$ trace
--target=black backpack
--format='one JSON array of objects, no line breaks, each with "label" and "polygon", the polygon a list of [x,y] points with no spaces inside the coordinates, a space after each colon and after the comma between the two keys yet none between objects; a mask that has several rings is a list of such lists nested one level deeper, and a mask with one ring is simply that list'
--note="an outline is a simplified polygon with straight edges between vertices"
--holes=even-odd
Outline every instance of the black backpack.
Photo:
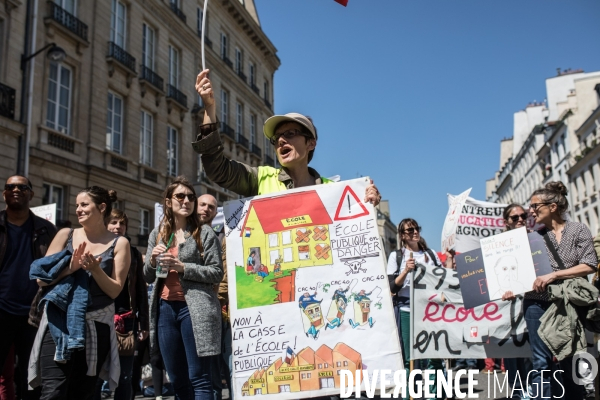
[{"label": "black backpack", "polygon": [[[395,275],[396,276],[399,274],[400,268],[404,255],[404,249],[398,249],[400,250],[396,250],[396,254],[397,268]],[[436,267],[439,267],[440,265],[437,258],[434,253],[431,249],[427,248],[425,251],[428,255],[433,261]]]}]

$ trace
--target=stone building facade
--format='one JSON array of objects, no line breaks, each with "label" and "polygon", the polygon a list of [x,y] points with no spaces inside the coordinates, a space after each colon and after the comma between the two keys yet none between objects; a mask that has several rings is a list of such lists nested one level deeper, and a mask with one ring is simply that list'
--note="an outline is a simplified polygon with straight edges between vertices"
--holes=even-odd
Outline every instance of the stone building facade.
[{"label": "stone building facade", "polygon": [[[4,9],[0,8],[1,58],[0,82],[13,90],[14,116],[6,115],[7,90],[1,85],[0,139],[8,155],[0,160],[0,178],[5,179],[16,172],[27,173],[33,184],[36,195],[32,206],[57,202],[57,219],[75,221],[75,197],[83,187],[97,185],[116,190],[119,197],[118,207],[126,211],[130,218],[129,234],[136,245],[143,245],[154,224],[154,205],[161,200],[161,193],[168,182],[177,175],[184,175],[193,182],[198,194],[210,193],[216,196],[220,204],[237,196],[211,183],[202,171],[199,156],[190,148],[204,111],[202,103],[194,88],[197,73],[201,70],[201,26],[203,7],[202,1],[162,0],[59,0],[43,2],[30,0],[32,12],[28,15],[26,0],[6,0]],[[211,73],[226,156],[255,166],[275,163],[274,151],[262,134],[263,121],[273,113],[273,77],[280,64],[275,47],[262,30],[253,0],[222,0],[208,4],[205,44],[206,63]],[[54,42],[66,52],[66,58],[60,62],[51,61],[43,52],[27,62],[26,71],[33,62],[32,98],[22,92],[21,54],[30,54]],[[35,38],[35,50],[25,49],[25,44]],[[25,29],[27,19],[34,28],[27,35]],[[32,106],[30,115],[21,112],[28,103]]]}]

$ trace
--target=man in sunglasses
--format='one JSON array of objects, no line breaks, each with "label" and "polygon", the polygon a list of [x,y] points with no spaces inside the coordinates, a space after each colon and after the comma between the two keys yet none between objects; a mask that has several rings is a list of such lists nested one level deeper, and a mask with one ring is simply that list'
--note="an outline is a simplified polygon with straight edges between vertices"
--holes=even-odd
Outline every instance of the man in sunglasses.
[{"label": "man in sunglasses", "polygon": [[26,177],[16,175],[8,178],[4,187],[3,195],[6,206],[0,213],[0,328],[0,366],[4,365],[8,354],[13,344],[18,358],[19,379],[16,383],[22,397],[28,399],[39,398],[39,391],[29,392],[26,381],[28,361],[37,329],[28,323],[28,315],[32,310],[32,316],[36,316],[36,305],[32,302],[38,290],[37,282],[29,279],[30,264],[36,259],[43,257],[56,232],[55,226],[44,219],[36,216],[29,210],[29,204],[34,195],[31,183]]},{"label": "man in sunglasses", "polygon": [[[237,161],[227,159],[224,154],[224,148],[219,135],[216,114],[216,106],[211,82],[208,77],[209,70],[204,70],[197,76],[196,89],[202,98],[205,106],[204,120],[196,142],[192,143],[194,150],[201,155],[204,169],[210,179],[219,185],[245,197],[277,192],[293,188],[308,186],[332,182],[308,166],[313,157],[317,144],[318,137],[316,128],[309,117],[296,113],[273,116],[266,120],[263,129],[265,135],[276,149],[278,160],[282,167],[278,169],[268,166],[253,167]],[[382,197],[376,187],[372,184],[367,187],[364,201],[378,205]]]}]

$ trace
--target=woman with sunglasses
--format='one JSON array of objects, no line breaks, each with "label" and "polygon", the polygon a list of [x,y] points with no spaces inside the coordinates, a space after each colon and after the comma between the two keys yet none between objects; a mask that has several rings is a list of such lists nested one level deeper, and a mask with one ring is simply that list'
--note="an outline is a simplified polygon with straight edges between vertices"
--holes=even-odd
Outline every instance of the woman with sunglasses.
[{"label": "woman with sunglasses", "polygon": [[[388,261],[387,273],[393,298],[394,309],[402,346],[404,365],[408,371],[410,367],[410,290],[412,274],[417,263],[435,266],[442,265],[436,253],[428,248],[426,241],[420,234],[421,228],[415,219],[407,218],[402,220],[398,226],[398,231],[400,238],[400,249],[391,252]],[[443,361],[436,359],[429,359],[423,369],[443,370]],[[430,392],[435,394],[435,384]]]},{"label": "woman with sunglasses", "polygon": [[[596,271],[598,261],[593,245],[593,238],[587,227],[581,223],[577,222],[565,221],[565,214],[568,209],[567,189],[561,181],[547,183],[543,189],[536,190],[531,197],[529,210],[535,218],[536,223],[546,226],[539,233],[548,235],[553,248],[546,244],[553,272],[536,278],[533,285],[533,291],[525,294],[524,299],[524,313],[527,326],[532,354],[533,369],[531,371],[530,383],[534,389],[531,398],[551,398],[553,394],[559,396],[563,393],[567,393],[565,398],[583,399],[585,395],[584,386],[575,384],[573,380],[572,357],[567,357],[559,362],[562,372],[562,382],[564,390],[558,386],[558,391],[549,383],[554,379],[550,376],[542,377],[540,370],[551,370],[553,365],[553,354],[538,334],[538,330],[541,326],[540,319],[551,304],[547,290],[548,284],[578,277],[586,277]],[[560,260],[556,260],[551,253],[555,250]]]},{"label": "woman with sunglasses", "polygon": [[[151,298],[150,340],[152,354],[160,350],[165,366],[173,385],[178,400],[212,400],[213,396],[210,369],[211,357],[221,353],[221,311],[214,285],[220,283],[223,276],[220,246],[211,226],[201,224],[197,214],[197,197],[192,184],[183,177],[178,177],[166,188],[163,198],[164,215],[160,224],[150,234],[144,269],[145,282],[155,283]],[[160,266],[168,271],[167,278],[157,277],[157,263],[160,256]]]}]

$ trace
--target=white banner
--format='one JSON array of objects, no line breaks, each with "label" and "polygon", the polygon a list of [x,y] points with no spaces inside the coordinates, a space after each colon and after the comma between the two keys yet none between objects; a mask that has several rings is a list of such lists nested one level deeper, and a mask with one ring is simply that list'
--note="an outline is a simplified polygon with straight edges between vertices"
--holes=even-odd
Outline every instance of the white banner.
[{"label": "white banner", "polygon": [[457,272],[447,268],[418,265],[413,277],[411,300],[411,359],[482,358],[498,358],[529,357],[530,353],[522,307],[522,301],[518,299],[514,301],[496,301],[467,310],[463,307]]},{"label": "white banner", "polygon": [[49,204],[36,207],[31,207],[30,209],[33,214],[44,219],[51,222],[56,225],[56,203],[51,203],[53,204]]},{"label": "white banner", "polygon": [[403,368],[401,352],[385,267],[385,255],[380,243],[374,207],[361,201],[370,179],[361,179],[305,188],[224,203],[224,209],[227,250],[230,308],[233,340],[233,388],[236,397],[260,395],[268,399],[294,399],[340,394],[340,371],[347,370],[360,379],[373,370],[385,369],[395,371]]},{"label": "white banner", "polygon": [[456,248],[456,232],[459,221],[459,217],[462,209],[472,189],[470,188],[457,196],[452,196],[452,199],[448,198],[449,204],[449,209],[446,216],[442,230],[440,251],[444,252],[444,251]]}]

